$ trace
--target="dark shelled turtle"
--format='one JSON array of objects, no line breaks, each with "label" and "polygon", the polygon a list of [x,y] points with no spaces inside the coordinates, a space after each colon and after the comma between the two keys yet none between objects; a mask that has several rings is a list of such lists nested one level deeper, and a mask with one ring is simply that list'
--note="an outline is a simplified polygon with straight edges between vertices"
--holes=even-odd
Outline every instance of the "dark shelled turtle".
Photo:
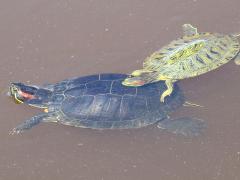
[{"label": "dark shelled turtle", "polygon": [[10,94],[17,102],[44,109],[44,113],[40,114],[29,119],[12,130],[10,134],[19,133],[41,122],[56,122],[67,125],[78,127],[97,129],[119,129],[138,128],[157,123],[159,128],[165,128],[175,133],[187,135],[198,135],[204,127],[202,121],[196,119],[186,118],[171,120],[168,118],[168,114],[183,105],[185,101],[182,92],[176,84],[174,91],[170,97],[167,97],[165,103],[161,103],[158,98],[166,88],[164,82],[159,82],[140,87],[127,87],[122,85],[122,81],[128,75],[120,74],[100,74],[68,79],[57,83],[39,87],[35,86],[25,85],[21,83],[11,83],[9,95]]}]

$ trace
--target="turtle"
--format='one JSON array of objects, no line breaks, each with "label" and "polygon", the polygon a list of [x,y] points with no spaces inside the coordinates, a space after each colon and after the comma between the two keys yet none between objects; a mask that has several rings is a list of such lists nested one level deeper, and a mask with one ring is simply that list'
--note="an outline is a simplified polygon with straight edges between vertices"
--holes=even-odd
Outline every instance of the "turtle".
[{"label": "turtle", "polygon": [[141,128],[153,124],[157,124],[157,127],[168,130],[173,133],[180,134],[187,136],[196,136],[203,133],[202,132],[205,127],[203,120],[196,118],[185,117],[173,119],[170,119],[168,115],[172,112],[176,110],[184,104],[185,98],[180,89],[176,84],[172,96],[167,98],[165,103],[161,103],[158,99],[159,95],[166,89],[164,82],[153,83],[142,87],[131,87],[123,86],[122,81],[128,76],[124,74],[105,73],[72,78],[61,81],[55,84],[50,84],[41,86],[31,85],[27,85],[19,82],[10,84],[9,91],[9,96],[13,98],[16,102],[43,109],[43,112],[27,120],[12,130],[9,134],[17,134],[33,127],[41,122],[55,122],[66,125],[77,127],[96,129],[122,129]]},{"label": "turtle", "polygon": [[190,24],[185,24],[182,26],[183,32],[183,37],[180,38],[171,42],[167,45],[158,50],[145,59],[143,65],[143,69],[133,71],[123,82],[123,85],[128,86],[142,86],[146,84],[156,82],[161,80],[165,81],[167,88],[160,97],[160,101],[163,102],[165,97],[171,95],[173,88],[173,83],[179,80],[183,79],[197,76],[206,73],[219,67],[228,62],[232,59],[235,59],[235,63],[240,66],[240,56],[239,52],[240,48],[240,43],[239,38],[240,34],[225,34],[205,32],[198,32],[197,28]]}]

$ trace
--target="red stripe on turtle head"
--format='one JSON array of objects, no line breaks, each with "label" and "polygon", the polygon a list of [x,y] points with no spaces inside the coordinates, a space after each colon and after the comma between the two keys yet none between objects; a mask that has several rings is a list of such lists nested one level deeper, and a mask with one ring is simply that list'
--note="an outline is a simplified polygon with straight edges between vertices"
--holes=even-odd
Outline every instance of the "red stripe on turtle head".
[{"label": "red stripe on turtle head", "polygon": [[26,99],[33,99],[36,97],[33,95],[28,93],[22,92],[24,91],[19,91],[19,95],[20,95]]}]

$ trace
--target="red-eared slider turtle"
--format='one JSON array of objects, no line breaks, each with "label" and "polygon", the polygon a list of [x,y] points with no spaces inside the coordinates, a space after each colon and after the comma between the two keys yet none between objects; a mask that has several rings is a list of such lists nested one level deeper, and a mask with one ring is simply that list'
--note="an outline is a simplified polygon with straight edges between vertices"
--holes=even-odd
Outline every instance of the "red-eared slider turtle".
[{"label": "red-eared slider turtle", "polygon": [[184,97],[178,86],[176,84],[172,96],[167,98],[165,103],[161,103],[158,97],[166,88],[165,84],[161,82],[150,84],[143,87],[126,87],[121,84],[123,79],[128,76],[121,74],[100,74],[68,79],[61,82],[40,87],[36,86],[25,85],[21,83],[12,83],[10,87],[10,94],[17,102],[44,109],[45,113],[40,114],[31,118],[18,126],[11,131],[11,134],[19,133],[34,126],[42,122],[56,122],[67,125],[79,127],[98,129],[117,129],[138,128],[153,124],[158,122],[158,127],[167,129],[172,132],[187,135],[198,135],[204,126],[202,121],[196,119],[184,118],[177,120],[171,120],[167,118],[169,113],[175,110],[184,103]]},{"label": "red-eared slider turtle", "polygon": [[123,81],[123,85],[130,86],[141,86],[150,83],[159,81],[164,80],[168,88],[161,96],[160,100],[164,103],[164,98],[172,93],[173,89],[173,83],[178,80],[196,76],[200,75],[215,69],[224,64],[228,62],[232,59],[235,59],[235,63],[240,66],[240,57],[239,52],[240,48],[239,37],[240,34],[230,34],[226,35],[224,34],[204,32],[205,33],[198,33],[197,28],[196,28],[189,24],[183,24],[183,31],[184,35],[183,37],[173,41],[159,50],[155,52],[150,56],[146,58],[143,64],[143,69],[134,71],[128,78]]}]

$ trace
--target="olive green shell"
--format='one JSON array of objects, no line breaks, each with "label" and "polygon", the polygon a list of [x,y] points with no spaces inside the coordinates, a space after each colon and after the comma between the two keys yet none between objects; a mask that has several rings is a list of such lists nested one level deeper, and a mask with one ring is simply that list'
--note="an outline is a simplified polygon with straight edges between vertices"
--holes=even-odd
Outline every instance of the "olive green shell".
[{"label": "olive green shell", "polygon": [[215,33],[200,33],[190,36],[185,36],[171,42],[166,46],[155,52],[144,61],[143,68],[151,71],[155,71],[159,72],[159,74],[167,79],[182,79],[196,76],[213,70],[226,63],[235,57],[239,52],[240,46],[239,41],[236,36],[230,35],[226,35]]}]

